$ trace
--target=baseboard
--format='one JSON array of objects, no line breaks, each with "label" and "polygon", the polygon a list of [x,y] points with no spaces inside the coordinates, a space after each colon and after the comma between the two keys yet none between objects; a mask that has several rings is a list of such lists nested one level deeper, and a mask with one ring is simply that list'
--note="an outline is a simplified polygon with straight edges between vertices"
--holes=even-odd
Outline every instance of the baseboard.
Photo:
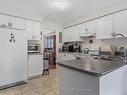
[{"label": "baseboard", "polygon": [[26,80],[22,81],[21,81],[14,83],[3,86],[0,86],[0,90],[1,90],[12,87],[17,86],[23,84],[27,83],[26,82]]}]

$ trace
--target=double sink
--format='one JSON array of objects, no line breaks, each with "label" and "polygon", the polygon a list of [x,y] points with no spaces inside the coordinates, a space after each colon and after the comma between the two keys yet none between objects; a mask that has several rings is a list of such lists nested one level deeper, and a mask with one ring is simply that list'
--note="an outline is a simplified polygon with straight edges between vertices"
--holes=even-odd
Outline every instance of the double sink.
[{"label": "double sink", "polygon": [[110,60],[114,61],[117,61],[122,59],[119,57],[107,56],[108,55],[98,56],[92,56],[89,54],[77,54],[75,55],[77,59],[89,58],[88,57],[90,58],[103,60],[107,60],[112,61]]},{"label": "double sink", "polygon": [[120,60],[120,58],[119,58],[108,56],[97,56],[92,58],[97,59],[104,60],[108,60],[111,61],[109,60],[116,61]]}]

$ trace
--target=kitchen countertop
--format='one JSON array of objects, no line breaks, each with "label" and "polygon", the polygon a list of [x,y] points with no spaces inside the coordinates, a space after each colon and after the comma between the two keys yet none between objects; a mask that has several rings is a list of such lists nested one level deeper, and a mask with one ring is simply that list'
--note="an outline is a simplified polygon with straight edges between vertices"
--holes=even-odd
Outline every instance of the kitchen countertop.
[{"label": "kitchen countertop", "polygon": [[43,55],[43,53],[28,53],[28,55]]},{"label": "kitchen countertop", "polygon": [[64,51],[66,52],[60,51],[57,53],[82,53],[80,52],[70,52]]},{"label": "kitchen countertop", "polygon": [[99,59],[87,58],[82,58],[84,59],[79,59],[68,61],[58,63],[58,65],[66,67],[72,69],[88,74],[93,76],[100,77],[117,69],[127,64],[121,60],[116,61],[114,60],[103,60]]},{"label": "kitchen countertop", "polygon": [[87,54],[79,52],[58,52],[61,53],[71,54],[78,55],[89,55],[91,54]]}]

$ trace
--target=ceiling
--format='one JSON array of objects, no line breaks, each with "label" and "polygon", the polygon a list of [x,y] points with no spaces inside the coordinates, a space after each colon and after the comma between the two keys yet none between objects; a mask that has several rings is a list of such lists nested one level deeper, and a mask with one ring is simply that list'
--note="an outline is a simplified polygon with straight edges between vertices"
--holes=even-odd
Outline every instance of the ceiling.
[{"label": "ceiling", "polygon": [[62,10],[61,8],[61,10],[57,8],[54,4],[55,1],[56,3],[56,0],[3,0],[1,1],[0,2],[0,6],[2,5],[6,5],[7,7],[19,9],[24,11],[36,13],[36,14],[44,17],[44,19],[61,24],[63,24],[67,23],[72,20],[81,16],[84,16],[95,12],[100,10],[101,9],[112,6],[121,2],[125,1],[127,0],[65,0],[67,1],[69,5],[64,9]]}]

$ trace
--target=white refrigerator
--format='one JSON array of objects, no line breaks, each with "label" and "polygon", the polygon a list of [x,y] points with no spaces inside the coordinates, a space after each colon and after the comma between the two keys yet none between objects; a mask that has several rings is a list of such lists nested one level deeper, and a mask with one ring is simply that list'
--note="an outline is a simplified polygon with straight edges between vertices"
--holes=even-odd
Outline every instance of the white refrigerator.
[{"label": "white refrigerator", "polygon": [[26,81],[27,79],[27,38],[26,40],[27,35],[26,31],[15,30],[1,29],[0,30],[0,89],[2,86],[2,88],[19,82]]}]

